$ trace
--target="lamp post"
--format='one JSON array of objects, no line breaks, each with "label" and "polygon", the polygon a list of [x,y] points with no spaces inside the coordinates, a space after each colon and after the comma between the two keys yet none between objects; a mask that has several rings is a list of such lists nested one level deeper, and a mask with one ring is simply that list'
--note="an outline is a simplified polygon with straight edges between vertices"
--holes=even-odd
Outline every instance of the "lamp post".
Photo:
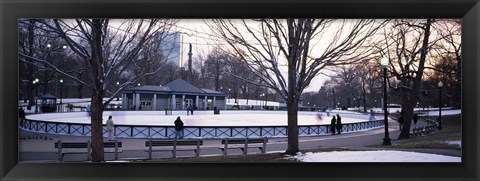
[{"label": "lamp post", "polygon": [[[118,90],[119,84],[118,80],[116,83],[117,87]],[[119,101],[119,98],[117,93],[116,98],[117,96],[117,101]],[[160,86],[161,86],[161,85],[160,84]]]},{"label": "lamp post", "polygon": [[441,115],[442,107],[442,100],[441,102],[442,92],[443,82],[441,81],[439,81],[437,85],[439,89],[439,112],[438,125],[437,129],[441,130],[442,128],[442,113]]},{"label": "lamp post", "polygon": [[387,57],[383,57],[380,61],[380,63],[383,68],[383,80],[384,78],[383,85],[383,93],[384,97],[383,102],[384,116],[385,132],[385,136],[383,140],[383,145],[391,145],[391,141],[389,137],[388,126],[388,120],[387,101],[387,89],[386,85],[387,77],[387,67],[389,63],[389,59]]},{"label": "lamp post", "polygon": [[60,79],[59,81],[61,86],[60,93],[60,104],[62,104],[63,90],[63,79]]},{"label": "lamp post", "polygon": [[228,103],[230,103],[230,93],[231,89],[229,87],[228,92]]},{"label": "lamp post", "polygon": [[38,106],[37,101],[38,97],[37,99],[38,95],[38,90],[39,80],[37,77],[33,82],[33,83],[35,86],[35,113],[38,113]]}]

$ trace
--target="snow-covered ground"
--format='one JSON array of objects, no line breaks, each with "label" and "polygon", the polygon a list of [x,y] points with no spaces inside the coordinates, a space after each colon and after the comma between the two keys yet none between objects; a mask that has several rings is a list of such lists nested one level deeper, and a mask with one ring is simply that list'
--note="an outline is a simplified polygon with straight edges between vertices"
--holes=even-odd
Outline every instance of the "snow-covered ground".
[{"label": "snow-covered ground", "polygon": [[447,156],[435,154],[420,153],[416,152],[398,151],[388,151],[382,150],[380,151],[345,151],[323,152],[311,153],[313,152],[308,152],[304,154],[300,153],[295,156],[287,157],[284,159],[294,159],[303,162],[456,162],[461,163],[461,157]]},{"label": "snow-covered ground", "polygon": [[446,141],[447,144],[456,145],[460,146],[461,148],[461,141],[459,140],[455,141]]}]

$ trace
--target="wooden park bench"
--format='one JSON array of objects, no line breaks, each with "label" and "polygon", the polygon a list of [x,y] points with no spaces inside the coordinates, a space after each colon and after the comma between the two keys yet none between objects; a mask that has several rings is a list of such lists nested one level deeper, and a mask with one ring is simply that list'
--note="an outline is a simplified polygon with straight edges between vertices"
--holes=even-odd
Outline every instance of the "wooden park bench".
[{"label": "wooden park bench", "polygon": [[268,142],[268,138],[264,137],[264,138],[230,138],[223,139],[221,143],[224,147],[217,147],[221,150],[222,150],[224,155],[227,155],[227,150],[230,149],[240,149],[243,151],[243,155],[248,153],[248,148],[256,148],[260,149],[262,153],[266,153],[266,143]]},{"label": "wooden park bench", "polygon": [[[145,142],[145,147],[147,147],[146,151],[144,152],[148,152],[149,158],[150,159],[152,159],[152,152],[172,151],[173,158],[176,158],[176,152],[179,151],[194,151],[196,157],[199,157],[201,148],[199,147],[203,145],[203,140],[199,139],[178,139],[180,140],[174,139],[164,139],[160,140],[149,140]],[[178,148],[180,146],[184,146],[186,147]],[[156,150],[155,147],[160,147]]]},{"label": "wooden park bench", "polygon": [[[84,142],[63,142],[59,141],[55,142],[55,146],[58,150],[57,155],[58,153],[58,159],[59,161],[63,161],[64,156],[67,154],[87,154],[87,161],[91,161],[91,143],[90,141]],[[115,160],[118,160],[118,153],[124,152],[121,150],[122,146],[122,142],[118,142],[116,139],[115,142],[104,142],[104,153],[114,153],[115,155]]]}]

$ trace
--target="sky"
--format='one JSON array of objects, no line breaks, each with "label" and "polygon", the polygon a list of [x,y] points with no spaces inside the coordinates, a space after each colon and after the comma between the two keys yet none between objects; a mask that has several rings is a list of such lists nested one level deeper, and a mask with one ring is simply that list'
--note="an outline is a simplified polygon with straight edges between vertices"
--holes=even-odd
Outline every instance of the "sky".
[{"label": "sky", "polygon": [[[184,62],[187,62],[188,55],[188,44],[191,43],[192,45],[193,58],[195,59],[199,54],[206,54],[216,46],[223,46],[225,45],[216,43],[211,40],[213,38],[219,38],[215,34],[211,33],[210,29],[203,19],[181,19],[175,28],[178,31],[183,32],[183,52]],[[323,75],[319,75],[313,79],[310,85],[304,92],[313,91],[318,91],[323,84],[328,78],[327,76]]]}]

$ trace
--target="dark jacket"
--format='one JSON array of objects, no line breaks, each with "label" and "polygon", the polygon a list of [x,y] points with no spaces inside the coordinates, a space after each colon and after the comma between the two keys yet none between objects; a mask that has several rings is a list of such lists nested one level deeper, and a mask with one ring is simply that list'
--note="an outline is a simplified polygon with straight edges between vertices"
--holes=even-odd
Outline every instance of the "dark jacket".
[{"label": "dark jacket", "polygon": [[335,131],[336,125],[335,127],[336,123],[336,119],[334,115],[331,120],[331,130],[334,134],[335,132]]},{"label": "dark jacket", "polygon": [[25,118],[25,111],[24,110],[20,108],[19,111],[19,117],[21,118]]},{"label": "dark jacket", "polygon": [[184,126],[184,125],[180,118],[177,118],[174,123],[175,125],[175,130],[182,130]]},{"label": "dark jacket", "polygon": [[339,116],[338,115],[336,121],[337,121],[336,125],[337,129],[341,129],[342,127],[341,117]]},{"label": "dark jacket", "polygon": [[416,114],[413,115],[413,120],[415,124],[417,123],[418,119],[418,115]]}]

